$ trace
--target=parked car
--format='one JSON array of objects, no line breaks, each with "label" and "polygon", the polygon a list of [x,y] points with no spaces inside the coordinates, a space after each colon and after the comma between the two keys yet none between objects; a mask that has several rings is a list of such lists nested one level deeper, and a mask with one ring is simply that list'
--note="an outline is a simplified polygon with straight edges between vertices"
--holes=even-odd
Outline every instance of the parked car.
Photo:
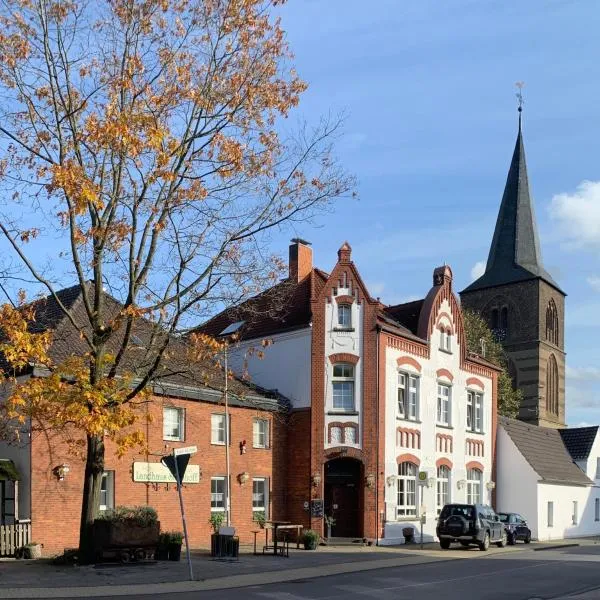
[{"label": "parked car", "polygon": [[503,524],[490,506],[477,504],[446,504],[441,510],[436,528],[436,532],[442,549],[449,549],[451,542],[458,542],[464,546],[477,545],[481,551],[487,551],[491,543],[495,543],[499,547],[504,547],[507,542],[507,534]]},{"label": "parked car", "polygon": [[503,513],[498,513],[500,520],[504,525],[507,535],[507,543],[510,545],[514,545],[516,541],[521,540],[528,544],[531,540],[531,531],[527,524],[526,520],[517,513]]}]

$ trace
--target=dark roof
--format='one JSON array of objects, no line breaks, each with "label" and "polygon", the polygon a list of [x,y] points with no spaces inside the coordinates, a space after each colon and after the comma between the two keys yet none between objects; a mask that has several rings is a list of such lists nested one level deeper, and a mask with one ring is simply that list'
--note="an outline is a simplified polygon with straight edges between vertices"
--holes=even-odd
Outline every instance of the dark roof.
[{"label": "dark roof", "polygon": [[592,485],[593,483],[574,462],[563,443],[559,430],[555,429],[540,427],[505,417],[499,417],[500,424],[515,444],[525,459],[539,476],[541,480],[550,483],[566,483],[580,485]]},{"label": "dark roof", "polygon": [[312,320],[311,299],[313,292],[316,294],[321,290],[327,279],[327,274],[315,267],[309,275],[299,282],[287,279],[237,306],[225,310],[194,330],[213,336],[218,336],[228,325],[240,321],[245,321],[244,325],[240,333],[240,337],[246,339],[254,339],[285,331],[308,326]]},{"label": "dark roof", "polygon": [[383,310],[386,316],[390,317],[406,328],[415,335],[417,334],[419,318],[424,301],[424,298],[416,301],[385,307]]},{"label": "dark roof", "polygon": [[559,430],[562,440],[571,456],[573,460],[580,460],[587,459],[589,455],[598,432],[598,426],[585,427],[562,429]]},{"label": "dark roof", "polygon": [[525,154],[521,126],[520,117],[518,134],[490,249],[485,273],[463,291],[472,291],[535,278],[540,278],[562,292],[557,284],[543,266],[533,202],[530,194]]},{"label": "dark roof", "polygon": [[[167,393],[179,396],[177,390],[182,391],[182,396],[215,402],[222,393],[224,378],[223,368],[216,361],[207,358],[199,362],[190,359],[190,348],[186,340],[176,336],[170,336],[168,348],[152,382],[157,393]],[[80,331],[90,332],[90,327],[83,301],[82,288],[78,285],[58,291],[56,295],[68,310],[79,329],[75,328],[52,296],[33,302],[35,320],[28,325],[31,331],[40,332],[48,330],[52,331],[52,343],[47,353],[53,365],[58,365],[71,356],[82,356],[90,350]],[[142,317],[135,319],[132,330],[135,338],[130,340],[119,370],[141,378],[146,374],[156,355],[156,349],[166,338],[167,333],[157,329],[155,324]],[[282,396],[259,387],[239,378],[229,378],[229,388],[234,404],[276,408],[278,404],[284,408],[289,402]],[[104,294],[104,306],[106,321],[114,319],[124,306],[109,294]],[[106,343],[107,351],[116,356],[122,342],[125,327],[121,327]],[[33,373],[40,375],[48,372],[44,366],[38,366]],[[0,370],[5,370],[7,366],[0,356]]]}]

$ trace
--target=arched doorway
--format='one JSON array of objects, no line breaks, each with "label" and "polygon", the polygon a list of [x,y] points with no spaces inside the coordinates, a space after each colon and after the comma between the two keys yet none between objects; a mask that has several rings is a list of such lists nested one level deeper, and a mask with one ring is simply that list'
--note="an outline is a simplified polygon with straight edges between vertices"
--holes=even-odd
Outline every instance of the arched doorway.
[{"label": "arched doorway", "polygon": [[361,494],[362,466],[361,462],[355,459],[346,457],[329,460],[325,465],[325,514],[333,517],[336,523],[332,527],[332,537],[362,537],[362,512],[361,508],[362,500]]}]

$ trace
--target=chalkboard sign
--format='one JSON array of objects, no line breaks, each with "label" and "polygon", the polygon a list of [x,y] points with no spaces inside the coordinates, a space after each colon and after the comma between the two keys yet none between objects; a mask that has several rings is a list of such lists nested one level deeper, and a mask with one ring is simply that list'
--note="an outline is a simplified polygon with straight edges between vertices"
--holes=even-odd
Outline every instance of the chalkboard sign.
[{"label": "chalkboard sign", "polygon": [[324,511],[324,505],[322,499],[315,499],[311,501],[311,516],[316,518],[323,517]]}]

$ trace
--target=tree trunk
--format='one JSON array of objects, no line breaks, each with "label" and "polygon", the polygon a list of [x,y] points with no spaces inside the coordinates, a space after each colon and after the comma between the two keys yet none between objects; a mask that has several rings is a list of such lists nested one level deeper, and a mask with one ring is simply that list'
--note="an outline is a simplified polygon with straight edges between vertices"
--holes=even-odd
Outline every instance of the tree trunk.
[{"label": "tree trunk", "polygon": [[85,469],[80,530],[80,538],[79,547],[81,564],[89,564],[95,561],[93,538],[93,523],[99,507],[102,476],[104,469],[104,457],[105,449],[103,436],[93,436],[87,435],[87,453]]}]

